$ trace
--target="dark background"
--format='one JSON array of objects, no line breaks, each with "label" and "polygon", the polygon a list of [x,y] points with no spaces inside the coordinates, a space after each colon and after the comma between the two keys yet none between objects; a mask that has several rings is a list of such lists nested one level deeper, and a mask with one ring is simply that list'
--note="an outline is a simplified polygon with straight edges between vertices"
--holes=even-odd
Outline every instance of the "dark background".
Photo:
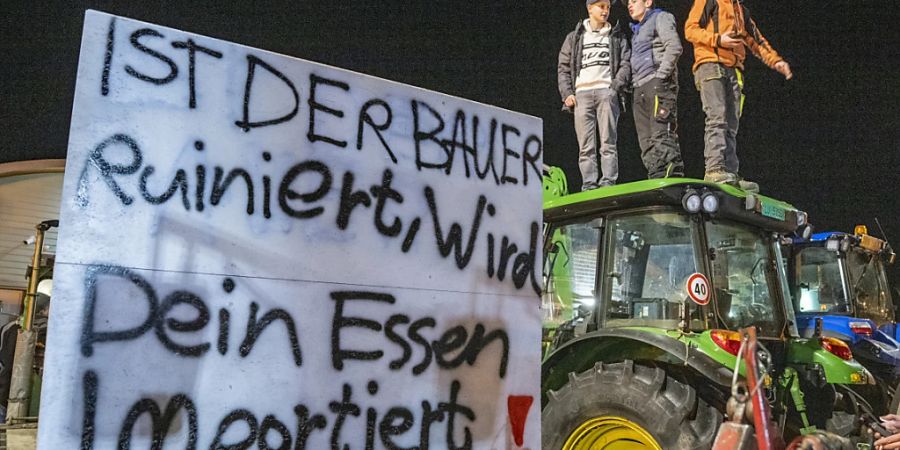
[{"label": "dark background", "polygon": [[[35,3],[3,2],[1,31],[0,162],[61,157],[65,155],[84,9],[90,8],[382,77],[530,114],[544,119],[545,162],[565,168],[571,186],[580,186],[572,116],[561,113],[556,80],[557,53],[564,37],[586,13],[583,1],[454,2],[444,1],[322,1],[282,2],[61,2]],[[759,182],[762,193],[786,200],[807,211],[817,228],[850,231],[857,222],[869,225],[870,233],[881,236],[873,218],[878,217],[886,233],[900,250],[900,205],[897,173],[900,168],[900,6],[891,0],[748,0],[744,1],[765,36],[792,67],[796,77],[790,82],[751,57],[745,71],[747,100],[737,141],[743,177]],[[691,76],[692,48],[687,42],[679,63],[680,79],[679,112],[680,140],[688,176],[703,177],[703,114]],[[620,118],[620,183],[645,178],[630,112]],[[691,4],[689,0],[660,0],[658,4],[675,14],[681,33]],[[615,2],[611,21],[628,19],[624,6]],[[900,270],[891,269],[896,286],[900,281]]]}]

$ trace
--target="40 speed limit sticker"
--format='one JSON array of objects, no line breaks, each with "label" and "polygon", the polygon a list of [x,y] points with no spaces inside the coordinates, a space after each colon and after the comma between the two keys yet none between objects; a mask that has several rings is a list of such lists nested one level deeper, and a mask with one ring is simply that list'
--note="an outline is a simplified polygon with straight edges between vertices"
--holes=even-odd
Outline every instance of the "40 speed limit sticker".
[{"label": "40 speed limit sticker", "polygon": [[706,305],[709,303],[710,295],[710,291],[708,279],[702,273],[694,273],[688,278],[686,287],[691,300],[700,305]]}]

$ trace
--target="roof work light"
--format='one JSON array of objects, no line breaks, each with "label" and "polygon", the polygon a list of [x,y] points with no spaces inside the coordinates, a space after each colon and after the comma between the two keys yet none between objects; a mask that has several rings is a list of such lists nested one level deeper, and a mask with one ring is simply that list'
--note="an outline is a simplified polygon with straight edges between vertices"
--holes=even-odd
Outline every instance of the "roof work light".
[{"label": "roof work light", "polygon": [[699,212],[702,206],[702,202],[700,194],[696,190],[692,189],[687,189],[682,199],[682,205],[686,211],[692,214]]},{"label": "roof work light", "polygon": [[701,196],[702,204],[702,208],[704,212],[709,213],[713,213],[717,211],[719,206],[719,199],[714,193],[710,192],[706,192]]}]

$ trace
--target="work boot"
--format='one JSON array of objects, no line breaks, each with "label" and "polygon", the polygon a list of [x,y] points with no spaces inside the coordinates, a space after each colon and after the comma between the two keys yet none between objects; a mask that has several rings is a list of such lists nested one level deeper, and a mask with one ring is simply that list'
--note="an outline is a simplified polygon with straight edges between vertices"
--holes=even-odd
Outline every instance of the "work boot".
[{"label": "work boot", "polygon": [[757,183],[745,180],[737,174],[721,170],[715,170],[706,173],[704,177],[704,181],[726,184],[739,188],[748,192],[755,193],[759,193],[759,187]]},{"label": "work boot", "polygon": [[713,170],[705,173],[704,177],[704,181],[722,184],[728,184],[738,188],[738,178],[735,174],[722,170]]},{"label": "work boot", "polygon": [[759,185],[754,182],[746,180],[739,176],[737,176],[738,180],[738,187],[748,192],[755,193],[759,193]]}]

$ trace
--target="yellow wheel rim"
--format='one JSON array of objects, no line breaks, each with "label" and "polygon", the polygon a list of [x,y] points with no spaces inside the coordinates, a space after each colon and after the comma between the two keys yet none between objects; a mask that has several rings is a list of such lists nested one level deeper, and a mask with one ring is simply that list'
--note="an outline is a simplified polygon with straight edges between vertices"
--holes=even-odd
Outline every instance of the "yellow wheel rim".
[{"label": "yellow wheel rim", "polygon": [[570,435],[563,445],[562,450],[637,450],[641,449],[652,450],[662,450],[662,448],[650,434],[642,427],[633,421],[620,417],[604,416],[588,420],[582,424],[574,431]]}]

